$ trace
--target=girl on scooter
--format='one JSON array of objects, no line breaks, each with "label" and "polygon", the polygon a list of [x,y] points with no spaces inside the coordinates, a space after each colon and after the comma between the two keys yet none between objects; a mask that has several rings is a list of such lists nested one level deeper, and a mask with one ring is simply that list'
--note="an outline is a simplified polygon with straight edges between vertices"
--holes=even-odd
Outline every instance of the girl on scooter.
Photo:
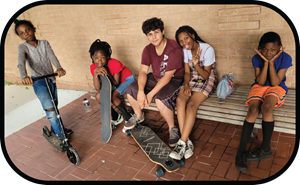
[{"label": "girl on scooter", "polygon": [[[15,32],[24,42],[18,46],[18,66],[23,85],[32,85],[35,93],[41,102],[42,106],[46,113],[47,118],[51,124],[52,128],[60,140],[62,136],[62,133],[56,113],[55,113],[53,105],[44,79],[38,80],[34,82],[32,79],[36,77],[54,73],[51,63],[51,61],[57,70],[54,72],[57,73],[59,77],[63,76],[67,73],[61,66],[50,45],[47,40],[38,40],[35,35],[36,29],[31,21],[25,20],[21,20],[17,19],[15,22]],[[58,104],[57,97],[57,91],[55,77],[51,77],[48,79],[53,96],[56,101],[56,105]],[[26,64],[31,74],[31,77],[27,75]],[[65,129],[67,134],[71,134],[73,130]]]}]

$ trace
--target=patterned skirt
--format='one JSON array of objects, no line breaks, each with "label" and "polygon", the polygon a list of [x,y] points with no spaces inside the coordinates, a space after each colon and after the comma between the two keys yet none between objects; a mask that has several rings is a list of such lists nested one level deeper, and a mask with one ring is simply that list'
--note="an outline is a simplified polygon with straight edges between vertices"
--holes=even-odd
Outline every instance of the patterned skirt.
[{"label": "patterned skirt", "polygon": [[[204,94],[207,98],[213,93],[217,86],[217,77],[215,67],[215,63],[212,64],[212,68],[208,80],[204,80],[202,76],[198,73],[195,67],[192,62],[193,61],[189,61],[189,65],[191,69],[191,79],[189,83],[189,86],[193,92],[200,92]],[[202,68],[204,67],[203,62],[204,61],[199,61],[199,63],[198,63]],[[183,87],[184,86],[180,87],[183,88]]]}]

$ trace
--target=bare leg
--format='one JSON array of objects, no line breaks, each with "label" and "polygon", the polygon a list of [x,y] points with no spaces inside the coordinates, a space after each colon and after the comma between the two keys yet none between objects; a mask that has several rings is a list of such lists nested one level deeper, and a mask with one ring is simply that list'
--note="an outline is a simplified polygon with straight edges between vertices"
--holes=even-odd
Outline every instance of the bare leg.
[{"label": "bare leg", "polygon": [[257,118],[259,114],[262,102],[259,100],[254,100],[256,99],[252,100],[251,100],[249,104],[248,113],[247,111],[246,121],[250,123],[254,123]]},{"label": "bare leg", "polygon": [[181,138],[184,142],[186,142],[189,136],[194,125],[196,116],[197,110],[201,103],[207,98],[203,93],[199,92],[193,92],[191,97],[187,105],[186,112],[185,121],[183,127]]},{"label": "bare leg", "polygon": [[175,127],[174,122],[174,113],[159,100],[157,99],[155,99],[156,104],[158,109],[159,109],[161,115],[165,120],[167,123],[169,127],[169,132],[171,129],[171,128]]},{"label": "bare leg", "polygon": [[264,101],[261,107],[262,114],[263,118],[263,120],[267,122],[271,122],[274,121],[273,110],[277,102],[277,97],[273,96],[266,96]]},{"label": "bare leg", "polygon": [[117,91],[113,91],[112,97],[112,101],[114,105],[118,106],[121,102],[121,101],[118,96],[121,94]]},{"label": "bare leg", "polygon": [[180,132],[182,134],[183,127],[185,119],[186,111],[186,106],[187,102],[190,98],[190,97],[183,94],[183,89],[184,91],[183,87],[181,90],[180,88],[179,94],[176,100],[177,116]]},{"label": "bare leg", "polygon": [[127,93],[127,98],[131,106],[138,118],[142,117],[142,112],[141,108],[138,103],[133,97],[128,94]]}]

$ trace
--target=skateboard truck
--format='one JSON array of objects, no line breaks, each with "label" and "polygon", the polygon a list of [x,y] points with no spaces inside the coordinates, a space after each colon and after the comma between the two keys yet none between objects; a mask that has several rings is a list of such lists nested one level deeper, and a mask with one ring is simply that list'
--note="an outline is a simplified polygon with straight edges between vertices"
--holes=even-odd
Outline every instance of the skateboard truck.
[{"label": "skateboard truck", "polygon": [[[156,172],[156,176],[159,178],[163,176],[164,176],[166,170],[163,168],[161,167],[157,169]],[[182,160],[177,161],[175,162],[178,163],[180,166],[180,168],[184,166],[184,161]],[[174,163],[172,161],[170,165],[172,165],[173,167]],[[167,159],[166,162],[167,166],[169,162]]]}]

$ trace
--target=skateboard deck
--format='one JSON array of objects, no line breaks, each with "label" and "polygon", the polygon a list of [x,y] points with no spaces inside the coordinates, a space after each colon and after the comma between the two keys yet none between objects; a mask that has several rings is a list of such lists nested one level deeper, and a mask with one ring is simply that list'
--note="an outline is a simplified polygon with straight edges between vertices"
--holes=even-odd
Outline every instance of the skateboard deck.
[{"label": "skateboard deck", "polygon": [[179,169],[181,167],[180,166],[176,161],[169,157],[170,152],[171,154],[171,149],[156,135],[154,131],[152,131],[149,127],[141,125],[142,124],[138,124],[131,130],[131,134],[134,139],[138,144],[140,147],[151,161],[162,166],[165,170],[169,172],[173,172]]},{"label": "skateboard deck", "polygon": [[111,85],[110,81],[106,75],[102,76],[100,76],[101,87],[100,91],[101,107],[101,120],[102,124],[101,135],[101,139],[103,143],[107,143],[110,139],[112,134],[111,115]]}]

